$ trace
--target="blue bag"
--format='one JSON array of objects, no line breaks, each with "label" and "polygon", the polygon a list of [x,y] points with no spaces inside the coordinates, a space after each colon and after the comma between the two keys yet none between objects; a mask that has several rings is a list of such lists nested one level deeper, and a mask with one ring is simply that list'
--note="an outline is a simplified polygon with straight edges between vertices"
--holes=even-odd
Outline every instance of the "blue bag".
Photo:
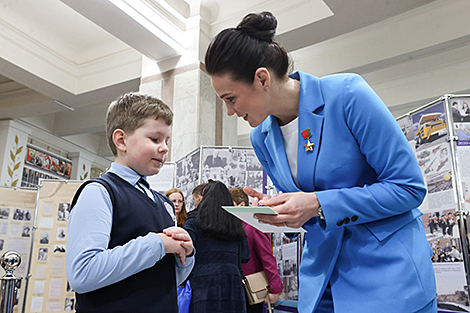
[{"label": "blue bag", "polygon": [[192,291],[189,280],[187,280],[185,286],[183,287],[177,286],[177,295],[178,309],[178,313],[189,313],[190,304],[192,295]]}]

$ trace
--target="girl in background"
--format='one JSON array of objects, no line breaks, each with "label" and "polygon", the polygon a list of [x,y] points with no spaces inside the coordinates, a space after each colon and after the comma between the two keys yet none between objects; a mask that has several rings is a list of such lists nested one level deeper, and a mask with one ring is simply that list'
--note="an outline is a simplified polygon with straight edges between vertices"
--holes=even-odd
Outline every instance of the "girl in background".
[{"label": "girl in background", "polygon": [[171,188],[173,189],[168,190],[165,195],[173,202],[175,208],[177,225],[178,227],[182,227],[184,224],[187,218],[187,214],[184,197],[182,191],[176,188]]},{"label": "girl in background", "polygon": [[202,192],[202,199],[196,210],[191,211],[183,228],[187,230],[193,240],[194,247],[197,252],[195,256],[195,265],[189,277],[192,289],[192,296],[190,308],[191,313],[219,312],[230,313],[245,313],[246,309],[244,289],[238,263],[240,253],[242,263],[248,262],[250,254],[245,232],[242,226],[241,221],[223,209],[221,206],[233,206],[231,194],[225,185],[219,181],[210,181],[204,188]]}]

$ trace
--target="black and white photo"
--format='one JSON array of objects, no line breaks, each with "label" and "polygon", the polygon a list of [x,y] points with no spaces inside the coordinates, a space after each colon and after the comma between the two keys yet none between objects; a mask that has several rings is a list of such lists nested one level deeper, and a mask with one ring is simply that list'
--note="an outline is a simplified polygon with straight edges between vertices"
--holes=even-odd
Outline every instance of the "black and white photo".
[{"label": "black and white photo", "polygon": [[70,203],[59,203],[57,220],[60,221],[68,221],[70,210]]}]

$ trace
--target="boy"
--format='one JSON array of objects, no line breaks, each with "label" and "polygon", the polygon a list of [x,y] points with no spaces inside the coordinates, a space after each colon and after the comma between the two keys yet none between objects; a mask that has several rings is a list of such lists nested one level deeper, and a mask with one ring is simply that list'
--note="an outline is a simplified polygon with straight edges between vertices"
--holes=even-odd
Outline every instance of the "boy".
[{"label": "boy", "polygon": [[76,312],[177,312],[177,301],[176,288],[189,274],[193,266],[194,259],[191,255],[193,251],[193,245],[191,239],[185,230],[174,226],[174,210],[171,200],[150,189],[144,177],[157,174],[165,162],[168,151],[167,144],[173,117],[171,110],[161,101],[153,97],[136,93],[127,93],[111,103],[107,111],[106,128],[108,143],[115,157],[115,161],[103,176],[83,183],[74,196],[69,222],[68,247],[66,254],[66,270],[69,283],[76,292]]}]

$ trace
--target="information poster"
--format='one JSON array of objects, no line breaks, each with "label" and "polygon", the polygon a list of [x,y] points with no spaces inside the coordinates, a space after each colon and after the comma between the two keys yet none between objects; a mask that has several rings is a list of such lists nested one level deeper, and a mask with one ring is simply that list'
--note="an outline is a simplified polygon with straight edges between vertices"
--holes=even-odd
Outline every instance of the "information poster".
[{"label": "information poster", "polygon": [[27,144],[28,153],[26,154],[25,163],[33,167],[55,175],[62,176],[66,178],[70,178],[71,174],[72,166],[72,161],[53,154],[48,151],[40,149],[40,148]]},{"label": "information poster", "polygon": [[[466,276],[462,251],[462,244],[468,244],[461,242],[456,214],[457,202],[455,196],[458,192],[453,184],[452,169],[453,160],[451,154],[451,145],[448,141],[448,120],[445,113],[446,101],[440,101],[410,116],[398,121],[415,152],[427,189],[427,195],[420,208],[423,213],[422,218],[427,238],[433,251],[432,259],[436,278],[437,290],[437,297],[439,308],[446,309],[451,312],[469,309],[468,294]],[[470,171],[465,174],[465,169],[470,167],[470,158],[460,158],[458,169],[463,176],[464,186],[470,183]],[[465,143],[468,139],[460,135],[457,143],[459,155],[463,153],[469,156],[470,152]],[[454,124],[457,130],[467,134],[468,126],[459,119],[459,123]],[[454,108],[452,110],[455,121],[456,114],[455,110],[462,107],[461,100],[451,100]]]},{"label": "information poster", "polygon": [[175,187],[181,190],[184,196],[188,212],[195,209],[192,194],[193,189],[201,183],[207,182],[209,179],[221,181],[229,188],[249,186],[258,191],[263,193],[263,180],[264,174],[263,169],[252,148],[246,148],[240,147],[236,148],[224,147],[201,147],[190,153],[176,162],[176,180]]},{"label": "information poster", "polygon": [[176,166],[174,162],[166,162],[160,170],[158,174],[150,176],[147,176],[147,180],[150,186],[153,190],[157,191],[162,194],[165,194],[169,190],[174,187],[174,183],[175,169]]},{"label": "information poster", "polygon": [[183,194],[186,205],[186,210],[189,212],[195,209],[192,194],[193,189],[200,183],[200,150],[202,149],[198,148],[176,162],[176,182],[175,187],[181,190]]},{"label": "information poster", "polygon": [[279,297],[285,300],[298,301],[298,271],[300,262],[299,262],[301,254],[300,239],[300,235],[293,238],[290,238],[281,232],[272,233],[273,253],[276,259],[278,269],[283,285],[283,294]]},{"label": "information poster", "polygon": [[[18,289],[17,299],[17,303],[14,307],[14,312],[20,312],[23,305],[23,301],[25,293],[25,283],[27,274],[27,270],[30,254],[32,233],[33,229],[35,207],[36,207],[37,194],[35,190],[17,189],[4,187],[0,187],[0,254],[2,255],[7,251],[14,251],[18,252],[21,258],[21,262],[18,268],[12,273],[19,278],[23,278],[15,285]],[[2,270],[2,276],[6,273]]]},{"label": "information poster", "polygon": [[29,269],[30,277],[27,288],[25,300],[25,313],[34,312],[67,312],[74,311],[74,292],[70,287],[67,281],[65,267],[65,257],[69,214],[71,201],[75,192],[81,184],[81,182],[50,180],[41,180],[38,196],[37,212],[35,222],[36,227],[32,249],[31,260]]},{"label": "information poster", "polygon": [[263,169],[252,148],[215,148],[204,148],[202,155],[202,180],[206,181],[209,179],[222,181],[229,188],[249,186],[258,191],[263,193]]}]

